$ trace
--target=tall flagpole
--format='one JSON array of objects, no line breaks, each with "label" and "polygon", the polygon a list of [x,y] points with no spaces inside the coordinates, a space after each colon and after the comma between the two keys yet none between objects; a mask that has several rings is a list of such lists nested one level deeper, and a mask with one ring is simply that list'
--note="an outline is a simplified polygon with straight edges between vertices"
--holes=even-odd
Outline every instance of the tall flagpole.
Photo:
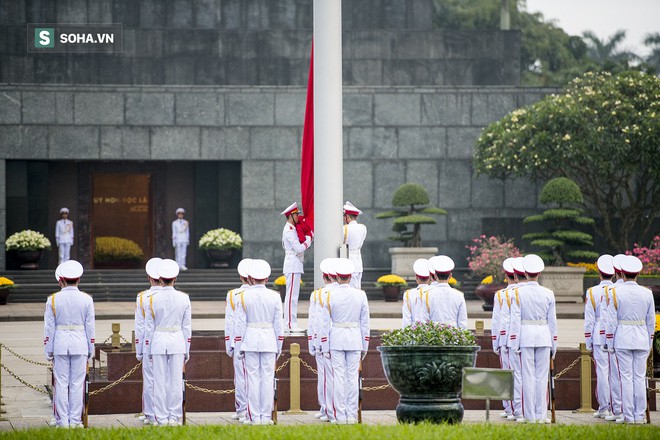
[{"label": "tall flagpole", "polygon": [[322,286],[322,276],[318,268],[322,259],[338,256],[338,248],[342,241],[343,171],[342,102],[342,44],[341,21],[341,0],[314,0],[313,6],[314,24],[314,190],[314,251],[315,287]]}]

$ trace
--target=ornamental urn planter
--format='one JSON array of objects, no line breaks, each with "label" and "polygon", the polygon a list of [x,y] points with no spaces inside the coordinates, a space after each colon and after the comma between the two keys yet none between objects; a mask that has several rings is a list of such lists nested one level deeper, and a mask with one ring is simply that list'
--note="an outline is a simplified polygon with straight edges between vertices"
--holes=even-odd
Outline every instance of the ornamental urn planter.
[{"label": "ornamental urn planter", "polygon": [[43,250],[17,250],[16,253],[18,259],[20,263],[20,269],[27,270],[37,270],[39,267],[39,262],[43,254]]},{"label": "ornamental urn planter", "polygon": [[209,264],[210,268],[229,268],[229,263],[234,253],[234,249],[207,249],[207,255],[210,261]]},{"label": "ornamental urn planter", "polygon": [[401,292],[401,285],[383,285],[382,288],[383,295],[385,302],[396,302],[399,300]]},{"label": "ornamental urn planter", "polygon": [[485,311],[492,311],[494,306],[494,297],[496,292],[501,289],[506,288],[507,285],[502,283],[492,283],[488,284],[480,284],[476,287],[475,291],[475,295],[484,301],[481,308]]},{"label": "ornamental urn planter", "polygon": [[438,247],[395,247],[389,249],[392,262],[391,273],[399,275],[404,278],[414,278],[415,275],[412,269],[414,261],[421,258],[427,259],[438,254]]},{"label": "ornamental urn planter", "polygon": [[401,395],[396,410],[398,422],[411,423],[427,422],[436,423],[459,423],[463,419],[464,409],[460,399],[462,371],[463,367],[474,367],[480,346],[378,346],[383,366],[389,384]]},{"label": "ornamental urn planter", "polygon": [[567,302],[582,303],[584,299],[583,282],[584,274],[587,270],[583,267],[555,266],[547,266],[539,277],[539,284],[553,291],[555,296],[556,302]]}]

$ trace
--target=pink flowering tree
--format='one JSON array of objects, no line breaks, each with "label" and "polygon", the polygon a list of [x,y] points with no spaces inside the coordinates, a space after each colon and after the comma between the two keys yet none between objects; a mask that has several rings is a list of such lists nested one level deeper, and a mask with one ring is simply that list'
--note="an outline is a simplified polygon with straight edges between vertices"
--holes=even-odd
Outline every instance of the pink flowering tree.
[{"label": "pink flowering tree", "polygon": [[470,251],[470,255],[467,259],[468,263],[468,267],[474,275],[482,277],[492,276],[495,283],[504,279],[505,275],[502,264],[506,258],[523,256],[521,252],[514,244],[513,239],[508,239],[501,237],[482,235],[472,240],[473,244],[465,247]]},{"label": "pink flowering tree", "polygon": [[626,254],[630,255],[634,255],[642,261],[643,265],[642,275],[660,275],[660,235],[656,235],[649,247],[642,247],[635,243],[632,252],[627,250]]}]

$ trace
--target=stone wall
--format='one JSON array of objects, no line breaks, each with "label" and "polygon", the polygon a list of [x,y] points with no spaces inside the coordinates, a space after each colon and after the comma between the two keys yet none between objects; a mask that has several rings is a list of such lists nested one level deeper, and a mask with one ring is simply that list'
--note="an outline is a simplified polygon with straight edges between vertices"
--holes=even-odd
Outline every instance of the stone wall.
[{"label": "stone wall", "polygon": [[[177,161],[236,160],[242,162],[242,227],[246,256],[266,258],[278,267],[282,257],[280,240],[283,220],[279,212],[294,200],[299,200],[300,146],[305,97],[304,87],[98,86],[0,85],[0,214],[4,214],[5,159],[73,160],[166,160]],[[468,240],[501,224],[517,225],[523,217],[537,211],[537,185],[521,179],[501,181],[474,176],[472,164],[473,145],[482,127],[518,107],[535,101],[554,90],[513,87],[349,87],[344,88],[344,197],[365,211],[361,219],[370,229],[363,256],[367,268],[389,266],[390,221],[374,219],[377,213],[390,208],[392,193],[403,182],[419,182],[428,189],[432,203],[450,211],[435,225],[423,226],[423,241],[460,260],[465,257]],[[1,233],[0,246],[4,245],[5,233]]]}]

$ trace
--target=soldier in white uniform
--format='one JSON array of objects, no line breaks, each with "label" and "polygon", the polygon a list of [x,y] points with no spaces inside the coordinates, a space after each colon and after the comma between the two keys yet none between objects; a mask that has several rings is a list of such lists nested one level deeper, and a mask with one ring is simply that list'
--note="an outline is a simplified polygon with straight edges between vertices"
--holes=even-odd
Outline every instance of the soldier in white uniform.
[{"label": "soldier in white uniform", "polygon": [[600,275],[600,283],[596,286],[590,288],[586,291],[585,304],[585,314],[584,333],[587,350],[593,351],[593,356],[596,366],[596,395],[598,403],[598,409],[593,415],[597,418],[605,418],[611,415],[610,406],[609,371],[609,361],[606,348],[606,341],[605,316],[607,307],[605,293],[612,285],[612,280],[614,272],[611,255],[606,254],[599,257],[597,261],[597,267]]},{"label": "soldier in white uniform", "polygon": [[[55,404],[55,399],[54,397],[56,392],[55,388],[54,377],[53,375],[53,380],[51,385],[52,389],[53,398],[52,400],[53,416],[49,422],[49,426],[57,426],[59,418],[57,415]],[[60,288],[64,287],[60,280],[60,276],[59,272],[60,270],[61,264],[55,269],[55,278]],[[48,299],[50,299],[50,295],[49,297]]]},{"label": "soldier in white uniform", "polygon": [[[512,262],[513,258],[508,258],[503,261],[503,268],[506,274],[507,288],[501,289],[495,293],[491,329],[491,336],[493,351],[499,356],[500,362],[501,369],[510,369],[508,351],[506,346],[508,325],[510,321],[508,300],[509,301],[508,291],[511,285],[515,284]],[[513,415],[513,405],[512,400],[504,400],[503,403],[504,412],[500,414],[500,418],[506,418]]]},{"label": "soldier in white uniform", "polygon": [[143,414],[140,418],[146,426],[155,423],[153,400],[154,387],[152,359],[144,358],[145,351],[144,338],[146,322],[146,318],[150,302],[150,297],[158,292],[161,288],[157,266],[163,259],[156,257],[150,259],[145,266],[146,271],[150,288],[139,293],[136,298],[135,317],[135,338],[136,356],[137,360],[142,362],[143,389],[142,396],[142,410]]},{"label": "soldier in white uniform", "polygon": [[437,260],[440,256],[433,256],[427,260],[427,265],[429,272],[429,287],[433,288],[437,287],[439,283],[438,280],[435,270],[433,262]]},{"label": "soldier in white uniform", "polygon": [[59,266],[60,284],[63,288],[49,297],[46,304],[44,316],[44,347],[47,360],[54,361],[53,370],[55,381],[55,393],[54,397],[57,426],[64,428],[73,427],[82,427],[81,420],[85,390],[86,361],[94,355],[95,333],[95,322],[94,305],[91,296],[79,290],[77,286],[83,273],[83,266],[75,260],[70,260]]},{"label": "soldier in white uniform", "polygon": [[190,233],[189,222],[184,217],[186,211],[182,208],[177,208],[176,213],[177,219],[172,222],[172,241],[175,252],[175,259],[178,265],[181,270],[187,270],[186,263],[187,249],[190,239]]},{"label": "soldier in white uniform", "polygon": [[150,354],[153,364],[154,392],[154,409],[156,422],[161,426],[178,426],[182,424],[182,418],[183,380],[182,376],[184,364],[189,360],[192,328],[191,319],[191,303],[188,295],[175,289],[174,285],[179,272],[179,265],[171,259],[165,259],[158,264],[156,269],[163,287],[156,295],[152,295],[149,300],[149,312],[152,318],[146,320],[145,341],[145,346],[149,346]]},{"label": "soldier in white uniform", "polygon": [[284,339],[282,317],[282,305],[279,293],[267,288],[266,284],[271,272],[270,265],[264,260],[251,260],[248,266],[249,281],[252,286],[239,295],[240,299],[235,312],[234,336],[234,344],[235,356],[245,360],[247,375],[247,392],[248,398],[246,419],[243,424],[273,424],[272,415],[274,392],[275,363],[281,354]]},{"label": "soldier in white uniform", "polygon": [[357,222],[357,217],[363,212],[347,200],[343,208],[343,219],[344,223],[343,230],[343,244],[348,245],[348,258],[355,264],[355,273],[352,274],[350,286],[361,290],[361,282],[363,270],[363,264],[361,254],[361,248],[366,238],[367,232],[366,226]]},{"label": "soldier in white uniform", "polygon": [[225,322],[225,341],[226,353],[233,359],[235,394],[235,403],[236,413],[230,417],[233,420],[244,420],[247,412],[247,396],[245,359],[240,359],[236,356],[232,347],[235,321],[234,317],[237,304],[240,300],[240,295],[247,290],[250,286],[249,282],[248,267],[252,260],[250,259],[244,259],[239,262],[237,269],[241,284],[239,288],[228,291],[226,299]]},{"label": "soldier in white uniform", "polygon": [[283,266],[283,272],[286,278],[286,294],[284,308],[284,324],[286,332],[299,331],[297,324],[297,309],[301,277],[304,272],[303,267],[304,253],[310,246],[312,241],[312,237],[307,235],[304,242],[300,243],[295,226],[298,221],[299,211],[295,202],[280,213],[286,217],[287,221],[283,229],[282,238],[282,245],[285,252],[285,256]]},{"label": "soldier in white uniform", "polygon": [[403,328],[410,325],[420,320],[416,315],[417,308],[419,307],[417,303],[429,289],[430,274],[427,259],[417,259],[413,264],[413,271],[416,276],[417,287],[405,291],[403,297],[402,315],[403,319]]},{"label": "soldier in white uniform", "polygon": [[59,265],[69,260],[70,260],[70,250],[74,241],[74,231],[73,222],[68,219],[69,209],[63,206],[60,210],[61,219],[57,221],[55,233],[56,239],[56,243],[58,247],[59,261]]},{"label": "soldier in white uniform", "polygon": [[327,278],[329,283],[324,286],[319,295],[317,305],[317,310],[315,314],[316,328],[315,330],[317,334],[316,341],[316,355],[317,363],[323,371],[323,393],[325,405],[325,414],[318,419],[325,422],[333,422],[336,418],[334,402],[334,378],[331,358],[325,357],[322,350],[321,337],[323,330],[325,312],[325,308],[331,294],[332,290],[339,286],[335,266],[339,258],[329,258],[323,270],[325,273],[327,270]]},{"label": "soldier in white uniform", "polygon": [[467,309],[463,293],[460,291],[451,287],[448,283],[449,279],[455,266],[454,261],[448,256],[443,255],[431,258],[430,261],[435,271],[435,275],[438,280],[438,285],[426,291],[418,302],[416,316],[419,316],[419,321],[424,322],[431,321],[446,324],[463,329],[467,329]]},{"label": "soldier in white uniform", "polygon": [[642,262],[636,256],[623,256],[619,261],[624,280],[623,284],[614,287],[611,292],[607,334],[609,341],[613,341],[613,345],[621,373],[623,419],[618,419],[617,423],[627,423],[644,424],[646,407],[646,366],[649,353],[652,348],[655,325],[655,317],[653,296],[650,290],[637,284],[636,280],[643,267]]},{"label": "soldier in white uniform", "polygon": [[506,416],[508,420],[514,420],[523,419],[522,398],[522,367],[520,354],[516,353],[513,347],[517,344],[517,335],[512,338],[511,318],[512,308],[520,306],[519,295],[519,288],[525,285],[527,281],[523,264],[523,257],[515,257],[511,262],[514,274],[514,284],[510,284],[506,293],[508,297],[507,303],[508,307],[505,317],[507,321],[502,323],[506,327],[505,332],[506,349],[508,353],[509,367],[514,371],[514,398],[512,402],[513,415]]},{"label": "soldier in white uniform", "polygon": [[366,356],[370,338],[369,313],[367,298],[365,292],[351,287],[349,283],[352,274],[355,270],[354,264],[348,259],[342,258],[335,260],[334,266],[338,279],[338,286],[329,292],[323,310],[321,337],[321,350],[326,358],[330,359],[332,364],[334,380],[334,405],[333,410],[335,418],[331,423],[346,424],[357,424],[359,385],[359,370],[360,360]]},{"label": "soldier in white uniform", "polygon": [[519,304],[514,305],[511,310],[511,338],[513,342],[512,350],[520,356],[522,368],[522,402],[523,418],[519,422],[530,422],[549,423],[547,416],[549,364],[550,356],[554,359],[557,347],[557,332],[556,313],[554,293],[549,289],[538,285],[538,277],[545,267],[543,261],[538,255],[530,254],[523,258],[523,264],[527,280],[526,284],[518,288],[518,296]]}]

